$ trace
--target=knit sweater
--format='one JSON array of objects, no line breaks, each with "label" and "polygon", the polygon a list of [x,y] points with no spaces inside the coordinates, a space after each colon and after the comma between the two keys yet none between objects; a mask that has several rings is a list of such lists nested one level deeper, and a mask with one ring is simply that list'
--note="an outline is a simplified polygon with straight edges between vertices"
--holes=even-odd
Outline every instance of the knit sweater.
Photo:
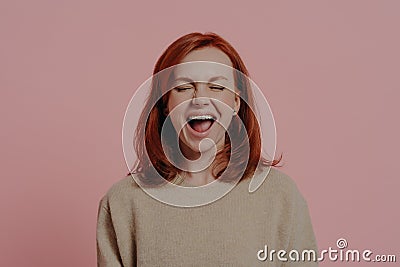
[{"label": "knit sweater", "polygon": [[[98,266],[246,266],[317,266],[317,262],[303,261],[292,262],[288,252],[295,249],[301,254],[304,249],[318,251],[306,202],[290,177],[272,167],[264,182],[254,193],[248,193],[249,179],[242,180],[227,194],[219,200],[203,206],[191,208],[174,207],[154,199],[143,191],[129,175],[113,185],[99,202],[97,232],[97,258]],[[271,255],[271,250],[284,250],[288,253],[279,259],[276,253]]]}]

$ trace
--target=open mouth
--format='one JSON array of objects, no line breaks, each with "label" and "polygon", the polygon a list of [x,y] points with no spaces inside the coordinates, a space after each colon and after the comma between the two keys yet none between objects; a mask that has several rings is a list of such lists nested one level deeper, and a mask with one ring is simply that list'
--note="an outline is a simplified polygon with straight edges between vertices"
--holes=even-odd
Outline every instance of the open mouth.
[{"label": "open mouth", "polygon": [[210,115],[199,115],[195,116],[190,116],[187,120],[188,123],[191,128],[195,131],[201,133],[206,132],[212,126],[216,119],[216,118]]}]

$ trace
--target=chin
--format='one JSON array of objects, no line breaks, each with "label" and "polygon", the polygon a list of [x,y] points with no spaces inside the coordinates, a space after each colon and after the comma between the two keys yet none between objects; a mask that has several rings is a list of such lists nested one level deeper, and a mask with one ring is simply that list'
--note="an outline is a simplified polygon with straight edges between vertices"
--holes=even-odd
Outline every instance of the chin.
[{"label": "chin", "polygon": [[184,145],[181,148],[185,151],[189,153],[203,153],[213,149],[214,145],[214,144],[209,141],[208,142],[206,141],[183,141]]}]

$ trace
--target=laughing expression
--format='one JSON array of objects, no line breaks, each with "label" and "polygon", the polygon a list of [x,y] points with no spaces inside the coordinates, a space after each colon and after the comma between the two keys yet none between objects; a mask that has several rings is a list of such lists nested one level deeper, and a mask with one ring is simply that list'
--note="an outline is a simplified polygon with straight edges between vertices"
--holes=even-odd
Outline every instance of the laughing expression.
[{"label": "laughing expression", "polygon": [[[203,48],[190,53],[179,63],[189,63],[178,65],[174,70],[174,85],[169,93],[167,107],[167,111],[175,130],[179,135],[182,151],[187,158],[196,157],[196,154],[211,150],[215,144],[218,150],[224,146],[225,140],[225,133],[240,106],[240,98],[234,84],[234,80],[232,64],[228,56],[220,50],[216,48]],[[198,64],[194,61],[203,61]]]}]

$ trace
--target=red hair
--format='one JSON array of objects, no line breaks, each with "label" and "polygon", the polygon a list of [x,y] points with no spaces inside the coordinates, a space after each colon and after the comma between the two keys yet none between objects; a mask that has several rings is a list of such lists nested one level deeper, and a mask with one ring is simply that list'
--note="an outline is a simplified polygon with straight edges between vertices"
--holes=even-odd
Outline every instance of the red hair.
[{"label": "red hair", "polygon": [[[215,47],[225,53],[230,59],[233,69],[237,70],[235,80],[235,84],[240,92],[241,104],[236,118],[242,120],[245,129],[234,119],[229,127],[233,129],[235,139],[243,143],[249,141],[248,159],[244,159],[244,145],[240,145],[232,152],[230,138],[226,133],[224,148],[218,152],[212,167],[212,172],[215,178],[221,177],[221,181],[231,181],[241,175],[240,179],[245,179],[252,176],[261,159],[262,164],[275,167],[281,160],[282,156],[269,162],[261,156],[261,135],[257,118],[253,112],[254,104],[254,99],[248,79],[249,73],[244,63],[237,52],[226,40],[214,33],[199,33],[195,32],[183,36],[172,43],[162,54],[155,65],[153,72],[153,76],[166,69],[180,63],[182,59],[192,51],[207,47]],[[168,181],[172,181],[182,171],[173,165],[166,156],[161,143],[161,130],[167,118],[164,110],[167,105],[169,93],[163,95],[161,86],[155,81],[152,85],[151,91],[140,117],[136,131],[134,143],[138,158],[132,173],[138,173],[144,184],[155,185]],[[230,160],[234,167],[228,174],[224,173]],[[155,177],[163,176],[164,182]],[[175,147],[169,149],[180,149]]]}]

